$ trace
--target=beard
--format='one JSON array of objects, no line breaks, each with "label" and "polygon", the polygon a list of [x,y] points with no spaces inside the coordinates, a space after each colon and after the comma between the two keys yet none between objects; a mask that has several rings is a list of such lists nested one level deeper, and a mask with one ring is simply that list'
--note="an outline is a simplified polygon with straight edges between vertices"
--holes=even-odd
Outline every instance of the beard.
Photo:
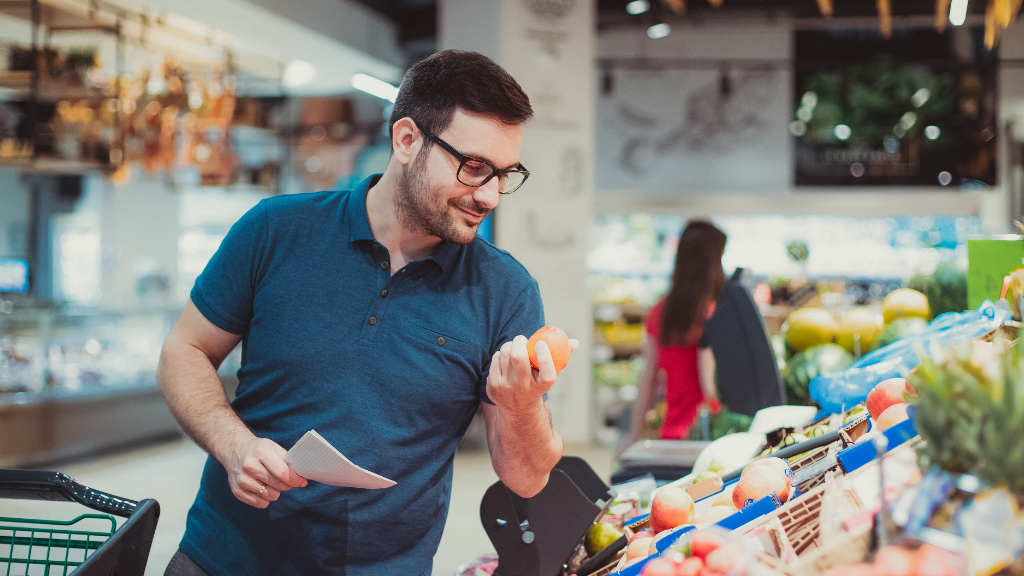
[{"label": "beard", "polygon": [[476,236],[478,224],[467,223],[459,208],[477,214],[488,214],[490,210],[469,197],[447,199],[443,186],[431,185],[428,177],[426,164],[428,149],[422,149],[400,178],[396,206],[397,218],[402,225],[409,230],[438,237],[443,240],[459,244],[467,244],[473,241]]}]

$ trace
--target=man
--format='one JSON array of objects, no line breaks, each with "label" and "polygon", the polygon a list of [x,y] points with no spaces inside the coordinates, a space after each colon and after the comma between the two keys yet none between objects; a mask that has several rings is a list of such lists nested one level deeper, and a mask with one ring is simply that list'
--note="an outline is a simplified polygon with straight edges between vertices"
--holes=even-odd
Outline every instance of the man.
[{"label": "man", "polygon": [[[504,194],[513,192],[529,175],[519,162],[523,123],[533,115],[527,95],[503,69],[479,54],[446,50],[411,67],[404,80],[391,119],[392,156],[384,174],[369,178],[353,191],[275,197],[262,202],[236,223],[194,286],[189,303],[165,342],[157,377],[171,410],[186,432],[210,454],[180,548],[167,569],[166,575],[285,575],[290,574],[429,575],[448,509],[454,452],[474,413],[482,406],[493,467],[505,485],[525,498],[539,493],[562,452],[562,440],[553,427],[544,397],[557,378],[548,348],[538,343],[539,370],[530,367],[524,338],[545,324],[537,284],[509,254],[476,237],[477,227]],[[304,480],[282,460],[287,450],[309,429],[315,429],[356,464],[398,482],[383,490],[338,488]],[[240,340],[244,344],[236,400],[228,404],[215,373],[218,365]]]}]

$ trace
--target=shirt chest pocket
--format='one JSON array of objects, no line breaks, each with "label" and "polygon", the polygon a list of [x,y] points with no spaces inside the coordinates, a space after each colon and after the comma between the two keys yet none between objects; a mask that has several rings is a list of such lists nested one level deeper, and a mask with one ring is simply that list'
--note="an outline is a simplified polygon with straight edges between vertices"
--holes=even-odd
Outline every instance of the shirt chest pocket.
[{"label": "shirt chest pocket", "polygon": [[409,347],[406,351],[414,367],[408,372],[418,374],[424,383],[430,383],[419,390],[427,396],[420,400],[426,403],[436,400],[446,403],[456,400],[475,401],[479,398],[481,384],[484,380],[484,355],[482,347],[464,335],[455,335],[454,331],[446,328],[435,328],[411,322],[404,327],[403,344]]},{"label": "shirt chest pocket", "polygon": [[451,335],[449,331],[443,331],[416,324],[409,324],[409,337],[419,346],[425,345],[429,348],[434,348],[434,352],[443,354],[456,355],[470,362],[475,361],[476,346],[468,342],[464,336],[460,338]]}]

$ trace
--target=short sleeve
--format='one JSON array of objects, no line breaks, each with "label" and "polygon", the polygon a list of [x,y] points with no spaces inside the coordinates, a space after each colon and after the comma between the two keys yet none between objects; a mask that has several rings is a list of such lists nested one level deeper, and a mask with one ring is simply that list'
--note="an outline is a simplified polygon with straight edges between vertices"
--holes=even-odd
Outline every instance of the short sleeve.
[{"label": "short sleeve", "polygon": [[216,252],[194,284],[190,297],[197,308],[208,320],[218,327],[231,333],[241,335],[247,331],[253,314],[253,303],[267,237],[265,204],[261,202],[247,212],[233,225]]},{"label": "short sleeve", "polygon": [[493,404],[486,394],[486,381],[490,366],[490,359],[500,346],[519,335],[523,335],[528,338],[535,332],[545,325],[543,306],[537,282],[533,278],[507,310],[505,315],[506,321],[491,345],[487,361],[483,368],[478,387],[480,400],[489,404]]}]

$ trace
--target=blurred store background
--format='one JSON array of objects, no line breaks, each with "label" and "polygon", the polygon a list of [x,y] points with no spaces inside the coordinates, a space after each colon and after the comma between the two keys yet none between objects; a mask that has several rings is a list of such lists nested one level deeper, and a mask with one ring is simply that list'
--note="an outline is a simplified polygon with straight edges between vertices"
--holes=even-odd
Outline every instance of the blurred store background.
[{"label": "blurred store background", "polygon": [[[968,239],[1015,233],[1024,208],[1024,26],[1015,21],[1020,2],[901,0],[709,0],[299,0],[0,0],[0,467],[68,467],[106,478],[90,463],[114,453],[118,467],[140,454],[201,463],[202,454],[153,443],[182,438],[156,387],[155,369],[162,343],[197,277],[234,221],[266,196],[347,188],[385,167],[391,149],[385,132],[396,88],[409,64],[442,48],[483,51],[507,68],[528,91],[538,113],[526,129],[522,160],[532,171],[530,185],[505,200],[480,233],[521,260],[540,282],[548,319],[584,345],[549,398],[556,424],[575,453],[589,454],[609,474],[642,368],[642,321],[669,284],[677,239],[688,218],[709,218],[727,234],[726,274],[743,268],[768,332],[778,340],[789,312],[806,305],[821,306],[838,319],[854,306],[880,311],[883,298],[900,287],[915,286],[958,311],[978,304],[968,300]],[[435,573],[450,574],[456,563],[488,550],[474,510],[483,487],[452,509],[449,525],[472,525],[475,532],[443,541]],[[492,482],[478,429],[472,428],[455,491]],[[229,392],[241,358],[237,350],[219,371]],[[974,294],[996,299],[981,283]],[[185,514],[171,510],[166,527]]]}]

